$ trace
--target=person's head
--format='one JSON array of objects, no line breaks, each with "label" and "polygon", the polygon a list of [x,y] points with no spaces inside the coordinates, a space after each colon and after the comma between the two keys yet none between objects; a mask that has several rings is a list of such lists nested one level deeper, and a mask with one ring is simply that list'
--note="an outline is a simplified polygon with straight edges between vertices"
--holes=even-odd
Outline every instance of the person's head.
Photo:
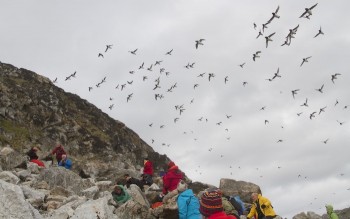
[{"label": "person's head", "polygon": [[120,185],[119,187],[118,185],[114,187],[114,192],[117,194],[121,194],[122,192],[122,188],[121,190]]},{"label": "person's head", "polygon": [[124,174],[124,178],[127,180],[131,178],[129,174]]},{"label": "person's head", "polygon": [[62,160],[66,160],[67,158],[67,154],[63,154],[62,156]]},{"label": "person's head", "polygon": [[148,161],[149,161],[148,157],[144,158],[144,164]]},{"label": "person's head", "polygon": [[251,198],[252,202],[255,202],[258,198],[258,193],[255,193],[255,192],[251,194]]},{"label": "person's head", "polygon": [[217,188],[212,188],[205,190],[201,196],[200,201],[200,212],[203,216],[208,217],[213,214],[218,212],[222,212],[223,211],[222,198],[222,192]]},{"label": "person's head", "polygon": [[168,169],[169,169],[174,166],[175,166],[175,163],[172,161],[171,160],[168,164]]},{"label": "person's head", "polygon": [[188,189],[188,185],[186,184],[184,180],[180,180],[180,181],[177,186],[177,189],[179,193],[180,193]]}]

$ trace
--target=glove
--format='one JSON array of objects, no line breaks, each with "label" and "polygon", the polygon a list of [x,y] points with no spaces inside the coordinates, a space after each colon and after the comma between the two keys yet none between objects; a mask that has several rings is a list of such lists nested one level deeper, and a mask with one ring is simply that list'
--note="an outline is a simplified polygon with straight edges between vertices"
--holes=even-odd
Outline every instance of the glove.
[{"label": "glove", "polygon": [[263,208],[266,208],[266,205],[262,204],[261,207],[261,208],[265,209]]}]

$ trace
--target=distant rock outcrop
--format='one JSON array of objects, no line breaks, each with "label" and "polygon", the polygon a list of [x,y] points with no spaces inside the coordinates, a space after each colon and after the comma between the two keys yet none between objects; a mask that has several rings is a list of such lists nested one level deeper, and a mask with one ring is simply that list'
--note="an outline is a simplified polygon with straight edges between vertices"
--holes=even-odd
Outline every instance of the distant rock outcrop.
[{"label": "distant rock outcrop", "polygon": [[254,192],[261,193],[260,187],[257,185],[252,183],[241,181],[237,181],[233,179],[221,179],[220,182],[220,188],[223,192],[224,195],[239,195],[242,201],[245,202],[250,203],[251,201],[251,194]]}]

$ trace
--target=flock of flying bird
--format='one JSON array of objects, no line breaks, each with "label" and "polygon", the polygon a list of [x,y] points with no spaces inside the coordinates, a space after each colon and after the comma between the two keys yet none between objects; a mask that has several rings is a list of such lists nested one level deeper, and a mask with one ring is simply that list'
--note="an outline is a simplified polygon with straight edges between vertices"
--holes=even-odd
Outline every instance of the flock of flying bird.
[{"label": "flock of flying bird", "polygon": [[[138,67],[134,66],[134,70],[127,72],[131,75],[138,75],[142,74],[142,81],[144,82],[148,81],[151,73],[158,72],[158,74],[153,81],[154,100],[159,101],[165,97],[167,93],[173,92],[178,86],[177,82],[173,83],[171,86],[164,89],[161,78],[168,77],[172,73],[163,67],[163,60],[156,60],[156,61],[145,66],[145,62],[142,62]],[[279,11],[280,7],[278,6],[276,10],[272,12],[272,15],[267,22],[262,24],[257,36],[254,38],[258,39],[263,36],[265,40],[265,46],[267,49],[272,42],[276,32],[268,34],[265,33],[268,28],[276,19],[280,19]],[[299,25],[289,29],[289,32],[285,38],[285,40],[281,46],[290,46],[293,40],[297,35]],[[173,106],[178,113],[178,117],[173,118],[173,122],[177,123],[186,110],[184,103]],[[116,85],[115,84],[114,89],[122,91],[132,86],[135,79],[131,79]],[[311,19],[314,10],[318,4],[314,4],[303,12],[299,18],[304,19]],[[317,110],[311,112],[307,117],[312,121],[316,116],[326,112],[327,105]],[[110,44],[105,46],[104,52],[99,52],[96,58],[103,59],[109,51],[113,49],[113,45]],[[216,77],[215,73],[201,73],[196,76],[197,79],[207,77],[209,83],[211,81]],[[107,77],[105,77],[95,84],[88,87],[88,91],[92,92],[106,82]],[[202,38],[194,41],[194,49],[201,49],[200,47],[205,46],[206,40]],[[277,70],[270,78],[264,79],[270,82],[282,77],[280,73],[280,68],[277,68]],[[262,56],[262,51],[258,50],[252,56],[253,62],[255,62]],[[330,74],[330,79],[333,85],[341,74],[339,73]],[[301,60],[300,67],[306,65],[313,56],[307,56]],[[299,88],[291,90],[291,98],[295,99],[301,89]],[[183,67],[186,69],[191,69],[195,68],[196,62],[189,62]],[[312,37],[315,38],[320,37],[325,34],[320,27],[317,33]],[[136,48],[128,51],[133,56],[137,56],[140,51]],[[126,102],[131,102],[134,95],[133,91],[126,96]],[[202,123],[202,121],[209,122],[208,118],[201,116],[195,120]],[[77,72],[72,73],[65,78],[66,81],[76,77]],[[172,56],[174,49],[172,49],[165,52],[164,56],[168,57]],[[309,99],[308,98],[299,106],[303,107],[309,107]],[[324,93],[324,83],[319,88],[315,88],[316,91],[320,93]],[[116,104],[112,103],[108,106],[109,110],[113,110]],[[242,70],[246,65],[246,61],[238,65]],[[193,90],[196,90],[200,85],[198,82],[193,85]],[[229,81],[227,76],[225,76],[223,81],[225,85]],[[158,128],[164,129],[167,124],[160,124]],[[322,140],[321,143],[328,144],[329,138],[325,139],[327,140]],[[222,121],[218,121],[214,124],[221,127]],[[151,128],[155,126],[154,122],[152,122],[147,125]],[[248,85],[248,81],[243,81],[242,84],[244,87]],[[268,119],[264,119],[264,124],[267,125],[270,123]],[[170,147],[171,144],[167,143],[160,143],[164,146]],[[335,120],[342,126],[345,122],[343,121]],[[276,143],[282,143],[284,139],[277,139]],[[195,131],[184,131],[183,134],[193,133]],[[255,22],[252,27],[256,30],[258,26]],[[233,115],[225,115],[226,119],[230,119]],[[207,151],[212,152],[214,146],[211,146]],[[340,101],[335,100],[334,108]],[[194,103],[194,98],[192,98],[189,103],[190,104]],[[304,112],[299,112],[296,116],[301,116]],[[263,106],[260,110],[265,110],[267,106]],[[343,109],[347,109],[349,106],[345,105]],[[111,97],[108,100],[112,101],[115,99]],[[297,178],[301,178],[301,174],[298,174]],[[153,145],[156,141],[151,139]],[[57,77],[53,82],[57,83]],[[203,173],[199,170],[196,170],[201,174]],[[277,166],[279,170],[282,166]],[[226,127],[225,132],[229,131]],[[229,136],[226,140],[230,140]],[[307,175],[302,178],[307,178]],[[220,157],[224,156],[222,153]]]}]

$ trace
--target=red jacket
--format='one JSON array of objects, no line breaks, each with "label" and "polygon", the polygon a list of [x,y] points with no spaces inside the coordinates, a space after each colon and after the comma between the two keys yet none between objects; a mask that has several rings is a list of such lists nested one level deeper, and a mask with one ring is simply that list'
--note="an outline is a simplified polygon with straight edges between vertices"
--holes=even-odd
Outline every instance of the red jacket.
[{"label": "red jacket", "polygon": [[167,193],[176,189],[178,184],[183,178],[183,173],[177,168],[179,167],[175,165],[168,169],[168,171],[163,177],[163,194],[167,194]]},{"label": "red jacket", "polygon": [[223,210],[222,212],[218,212],[213,214],[208,217],[208,219],[237,219],[235,216],[231,215],[226,215],[226,214]]},{"label": "red jacket", "polygon": [[148,174],[152,176],[153,174],[153,166],[152,162],[148,160],[148,161],[145,162],[144,167],[143,174]]},{"label": "red jacket", "polygon": [[33,159],[29,161],[35,163],[39,166],[44,167],[45,167],[44,163],[41,161],[37,159]]},{"label": "red jacket", "polygon": [[65,151],[63,147],[64,146],[59,145],[57,146],[53,149],[53,150],[51,154],[56,154],[56,157],[57,161],[61,161],[62,159],[62,155],[67,153]]}]

